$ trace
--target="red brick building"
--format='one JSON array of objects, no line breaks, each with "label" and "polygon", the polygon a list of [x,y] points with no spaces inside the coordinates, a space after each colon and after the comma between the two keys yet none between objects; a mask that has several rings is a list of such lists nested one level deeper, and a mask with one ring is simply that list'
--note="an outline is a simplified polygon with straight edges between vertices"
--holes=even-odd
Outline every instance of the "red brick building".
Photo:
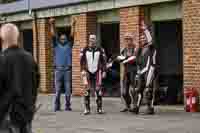
[{"label": "red brick building", "polygon": [[[145,20],[151,27],[154,38],[155,44],[158,49],[159,57],[158,57],[160,77],[160,85],[171,87],[169,94],[176,95],[181,94],[183,90],[192,87],[196,88],[200,91],[200,42],[200,1],[198,0],[88,0],[55,0],[42,0],[44,1],[31,0],[30,5],[32,12],[32,16],[28,10],[27,2],[21,1],[4,5],[5,4],[0,5],[0,13],[3,24],[5,17],[7,22],[14,22],[20,27],[22,35],[21,41],[25,49],[32,51],[35,58],[39,62],[42,75],[42,80],[40,90],[45,93],[52,92],[53,85],[52,48],[50,47],[49,28],[48,21],[49,17],[55,17],[58,28],[68,27],[68,31],[70,28],[70,22],[73,17],[76,17],[77,21],[75,31],[73,54],[73,72],[72,76],[73,90],[73,95],[80,95],[82,91],[79,60],[79,50],[86,45],[88,41],[88,35],[91,33],[97,34],[99,40],[103,47],[107,49],[110,53],[119,53],[119,49],[123,47],[123,36],[125,32],[133,32],[136,38],[137,44],[139,39],[140,33],[139,28],[141,20]],[[34,14],[36,14],[37,19],[34,19]]]}]

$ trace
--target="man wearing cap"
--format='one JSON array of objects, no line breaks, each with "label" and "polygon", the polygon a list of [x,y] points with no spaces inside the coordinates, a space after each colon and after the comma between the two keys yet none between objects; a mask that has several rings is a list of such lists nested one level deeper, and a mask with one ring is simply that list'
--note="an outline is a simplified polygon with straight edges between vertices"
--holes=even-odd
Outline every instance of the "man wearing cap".
[{"label": "man wearing cap", "polygon": [[101,89],[102,82],[102,78],[106,77],[105,76],[106,64],[106,56],[104,51],[103,48],[97,46],[96,39],[96,35],[90,35],[89,38],[89,43],[86,47],[81,50],[80,55],[80,59],[81,71],[84,87],[85,85],[84,96],[84,102],[85,108],[84,115],[86,115],[90,114],[90,94],[92,90],[92,88],[95,92],[97,108],[97,112],[98,114],[102,114],[103,113],[102,104],[102,87]]},{"label": "man wearing cap", "polygon": [[153,114],[154,112],[154,105],[153,107],[154,100],[154,96],[156,81],[157,74],[156,69],[156,50],[154,45],[152,45],[152,37],[149,30],[148,31],[147,27],[143,21],[141,26],[144,36],[144,41],[143,39],[139,50],[138,51],[138,55],[136,60],[138,68],[136,78],[135,96],[134,105],[133,112],[137,114],[139,113],[139,109],[142,101],[143,95],[144,93],[145,103],[147,106],[146,114]]},{"label": "man wearing cap", "polygon": [[[122,99],[123,99],[125,103],[125,108],[120,112],[124,112],[131,111],[131,106],[132,96],[130,92],[130,88],[132,88],[134,87],[134,81],[137,70],[136,63],[135,64],[136,54],[136,45],[134,43],[132,34],[128,33],[126,33],[124,39],[124,44],[125,48],[121,51],[121,56],[118,56],[117,59],[118,61],[122,61],[122,63],[124,68],[123,73],[122,85],[121,89],[121,93]],[[132,90],[134,89],[131,89]]]}]

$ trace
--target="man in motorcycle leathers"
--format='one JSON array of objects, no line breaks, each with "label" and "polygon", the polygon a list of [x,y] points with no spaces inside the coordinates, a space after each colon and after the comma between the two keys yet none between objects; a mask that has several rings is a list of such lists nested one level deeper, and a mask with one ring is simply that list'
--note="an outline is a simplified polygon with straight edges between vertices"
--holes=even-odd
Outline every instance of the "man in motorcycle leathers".
[{"label": "man in motorcycle leathers", "polygon": [[92,89],[95,91],[96,100],[97,108],[97,113],[101,114],[103,113],[102,104],[102,78],[104,78],[106,74],[105,72],[106,70],[106,56],[103,48],[97,46],[96,39],[96,35],[90,35],[89,38],[89,43],[86,47],[81,50],[80,55],[80,61],[81,71],[83,82],[85,88],[84,93],[84,101],[85,109],[84,114],[86,115],[90,114],[90,96]]},{"label": "man in motorcycle leathers", "polygon": [[141,44],[142,44],[138,50],[137,53],[136,64],[137,62],[137,74],[135,80],[135,88],[134,93],[135,93],[133,102],[134,106],[133,108],[133,112],[137,114],[139,113],[139,109],[142,102],[143,96],[144,93],[144,99],[145,103],[147,106],[146,114],[154,114],[154,104],[153,106],[154,100],[155,84],[157,82],[154,82],[156,79],[157,74],[156,69],[156,49],[154,45],[152,43],[152,37],[150,32],[144,22],[142,22],[141,29],[144,36],[144,38]]}]

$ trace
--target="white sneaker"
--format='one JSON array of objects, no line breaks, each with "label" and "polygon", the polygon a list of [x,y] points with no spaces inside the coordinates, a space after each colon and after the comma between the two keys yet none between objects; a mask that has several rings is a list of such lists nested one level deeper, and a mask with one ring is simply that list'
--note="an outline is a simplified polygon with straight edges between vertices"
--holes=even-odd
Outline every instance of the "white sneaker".
[{"label": "white sneaker", "polygon": [[90,110],[86,109],[84,111],[84,115],[89,115],[90,114]]},{"label": "white sneaker", "polygon": [[97,109],[97,113],[100,114],[104,114],[104,113],[103,109]]}]

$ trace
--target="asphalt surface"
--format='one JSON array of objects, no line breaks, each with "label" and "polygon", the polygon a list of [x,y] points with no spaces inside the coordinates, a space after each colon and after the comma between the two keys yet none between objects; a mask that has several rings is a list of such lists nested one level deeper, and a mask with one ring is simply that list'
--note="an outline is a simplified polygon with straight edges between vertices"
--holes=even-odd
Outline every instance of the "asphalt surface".
[{"label": "asphalt surface", "polygon": [[[53,100],[53,96],[47,96],[43,95],[38,97],[38,104],[42,104],[41,108],[38,111],[36,115],[33,123],[33,127],[34,133],[200,133],[200,113],[187,113],[183,111],[183,106],[156,106],[156,114],[151,116],[151,115],[143,115],[144,108],[141,109],[141,115],[135,115],[131,113],[123,113],[119,112],[123,107],[122,103],[120,98],[104,98],[104,109],[106,113],[102,115],[96,114],[95,98],[92,98],[92,114],[88,116],[85,116],[82,114],[83,108],[82,102],[83,104],[82,98],[76,97],[72,99],[72,104],[73,112],[67,112],[63,110],[60,112],[53,112],[53,105],[52,107]],[[64,98],[62,98],[63,108],[64,110]]]}]

